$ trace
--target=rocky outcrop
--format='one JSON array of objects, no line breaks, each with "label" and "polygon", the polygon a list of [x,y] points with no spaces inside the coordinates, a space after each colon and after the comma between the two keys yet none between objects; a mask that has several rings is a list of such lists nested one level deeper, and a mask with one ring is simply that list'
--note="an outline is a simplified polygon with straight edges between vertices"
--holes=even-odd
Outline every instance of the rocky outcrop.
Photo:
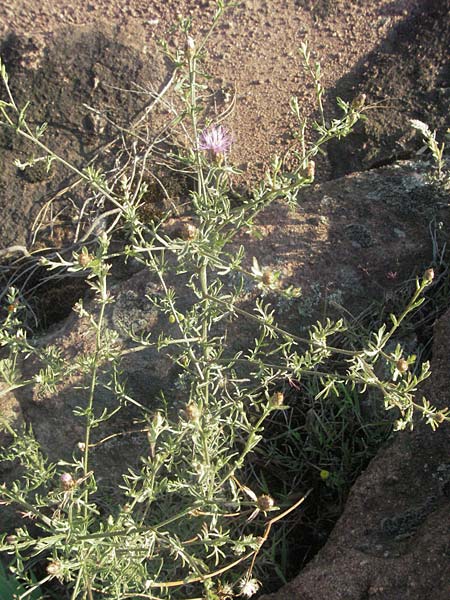
[{"label": "rocky outcrop", "polygon": [[[302,298],[286,301],[275,296],[269,297],[281,326],[294,331],[304,330],[313,321],[325,315],[335,317],[357,315],[375,299],[386,299],[415,270],[420,273],[432,260],[432,246],[429,229],[430,218],[443,219],[440,195],[428,181],[426,164],[406,162],[376,170],[355,174],[307,189],[298,199],[298,208],[294,211],[281,204],[272,205],[261,214],[252,232],[239,234],[234,246],[244,244],[246,251],[246,265],[250,270],[254,256],[262,268],[280,271],[282,285],[293,285],[302,289]],[[161,291],[157,276],[147,270],[137,272],[121,267],[119,279],[111,278],[111,292],[116,301],[107,308],[108,327],[118,332],[125,349],[130,345],[123,338],[123,328],[132,328],[136,334],[150,332],[155,340],[162,331],[171,329],[166,316],[160,314],[146,296],[157,296]],[[122,367],[133,394],[139,402],[147,402],[163,389],[166,393],[173,388],[173,363],[168,355],[153,348],[124,355]],[[31,391],[19,390],[15,394],[25,416],[34,421],[36,433],[55,419],[66,424],[71,432],[72,408],[80,400],[69,401],[70,385],[68,381],[55,397],[37,402]],[[74,358],[81,353],[92,350],[95,338],[87,320],[73,314],[38,341],[42,345],[58,347],[66,357]],[[184,275],[168,275],[167,285],[175,289],[181,311],[191,304]],[[254,338],[254,324],[240,322],[238,331],[227,339],[245,347],[246,340]],[[51,425],[45,439],[55,446],[59,430],[66,446],[69,440],[63,428]],[[243,291],[244,302],[251,303],[261,292],[250,279]],[[95,304],[87,302],[88,310],[96,312]],[[43,416],[49,410],[48,418]]]}]

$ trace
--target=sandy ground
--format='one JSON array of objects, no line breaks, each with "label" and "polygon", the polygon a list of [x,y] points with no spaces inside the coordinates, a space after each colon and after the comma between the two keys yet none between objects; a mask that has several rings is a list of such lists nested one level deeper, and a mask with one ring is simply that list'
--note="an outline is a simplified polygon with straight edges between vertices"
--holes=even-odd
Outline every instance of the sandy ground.
[{"label": "sandy ground", "polygon": [[[218,98],[218,111],[227,108],[225,101],[236,94],[236,106],[228,123],[236,140],[234,153],[240,167],[259,167],[284,146],[289,138],[289,127],[295,125],[289,113],[289,98],[297,94],[304,116],[311,116],[315,113],[314,90],[310,79],[305,76],[298,50],[300,44],[308,39],[314,57],[321,60],[324,87],[331,92],[341,77],[357,68],[364,70],[368,54],[377,49],[399,23],[409,19],[420,4],[420,0],[378,0],[374,2],[357,1],[244,0],[228,11],[208,45],[208,69],[214,78],[212,86],[223,93]],[[141,52],[153,52],[154,42],[160,39],[171,40],[175,37],[174,26],[180,17],[192,18],[193,36],[198,39],[208,28],[216,6],[215,2],[207,0],[153,0],[148,1],[102,0],[81,1],[57,0],[37,2],[30,0],[13,0],[0,5],[0,37],[12,32],[30,38],[29,55],[23,57],[23,61],[33,66],[39,63],[39,54],[64,28],[81,28],[98,23],[100,28],[105,20],[117,28],[118,35],[126,36]]]}]

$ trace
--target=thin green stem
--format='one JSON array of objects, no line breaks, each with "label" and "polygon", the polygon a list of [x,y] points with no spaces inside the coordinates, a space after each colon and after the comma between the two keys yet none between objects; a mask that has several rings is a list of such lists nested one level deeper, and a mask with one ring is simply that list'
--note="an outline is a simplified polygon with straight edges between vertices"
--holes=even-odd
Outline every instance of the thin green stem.
[{"label": "thin green stem", "polygon": [[[99,357],[102,347],[102,342],[103,326],[105,311],[107,295],[106,278],[106,274],[102,274],[100,283],[101,285],[101,302],[97,325],[96,326],[96,342],[94,356],[92,362],[88,400],[86,410],[87,415],[86,420],[86,427],[84,443],[83,465],[84,477],[87,477],[89,470],[89,459],[90,439],[93,416],[94,403],[97,380],[97,374],[99,367]],[[85,494],[88,494],[87,489]]]}]

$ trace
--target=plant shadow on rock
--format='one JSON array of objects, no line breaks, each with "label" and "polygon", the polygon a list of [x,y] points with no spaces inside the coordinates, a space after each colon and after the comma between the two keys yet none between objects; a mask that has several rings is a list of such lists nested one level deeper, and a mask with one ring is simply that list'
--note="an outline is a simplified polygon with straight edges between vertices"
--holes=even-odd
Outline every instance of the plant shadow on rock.
[{"label": "plant shadow on rock", "polygon": [[[410,126],[409,119],[420,119],[438,131],[438,138],[442,139],[447,125],[449,78],[447,51],[450,39],[449,2],[422,3],[419,11],[393,31],[385,42],[354,70],[345,76],[329,94],[331,99],[338,95],[349,101],[360,93],[366,93],[369,106],[387,98],[389,107],[367,111],[368,121],[358,124],[356,132],[341,140],[332,140],[328,153],[336,179],[354,171],[375,170],[324,183],[299,195],[300,213],[283,218],[283,208],[277,207],[264,219],[278,227],[260,227],[267,240],[265,265],[275,256],[277,268],[293,263],[292,252],[302,254],[293,284],[302,286],[306,297],[319,288],[312,312],[317,315],[344,316],[358,324],[357,316],[371,298],[383,301],[385,306],[379,319],[389,321],[389,312],[398,310],[400,300],[397,293],[404,281],[434,263],[440,276],[439,290],[415,316],[409,328],[414,344],[413,352],[420,352],[422,361],[431,357],[430,339],[433,322],[446,308],[448,302],[441,296],[447,268],[436,255],[431,234],[440,226],[441,248],[448,240],[448,190],[430,179],[430,163],[409,161],[391,165],[395,160],[414,157],[423,142]],[[286,560],[286,553],[295,558],[286,572],[294,576],[323,544],[340,514],[351,485],[375,454],[390,426],[386,420],[384,434],[381,425],[362,453],[358,467],[345,473],[346,478],[333,488],[330,479],[317,486],[319,474],[316,470],[312,508],[305,507],[303,519],[292,518],[286,525],[290,538],[275,549],[280,565]],[[369,421],[361,425],[359,433],[351,430],[352,419],[347,419],[346,443],[352,439],[364,447]],[[298,447],[303,447],[306,421],[301,408],[288,426],[300,432]],[[285,466],[271,466],[263,471],[266,482],[277,482],[281,491],[280,474],[286,471]],[[303,229],[291,251],[280,239],[289,236],[295,226]],[[338,459],[340,448],[330,445],[330,452]],[[290,389],[291,405],[301,400]],[[307,264],[308,248],[315,266]],[[298,310],[301,316],[305,309],[300,299]],[[246,242],[247,252],[252,256],[252,244]],[[281,436],[275,424],[275,436]]]},{"label": "plant shadow on rock", "polygon": [[[127,128],[136,117],[140,116],[152,98],[151,94],[159,91],[169,78],[169,67],[156,46],[144,54],[133,46],[124,35],[120,35],[106,23],[103,29],[93,27],[63,30],[54,40],[34,68],[27,68],[25,58],[36,50],[31,41],[11,33],[0,44],[0,54],[9,74],[12,90],[19,107],[30,102],[26,117],[32,126],[49,123],[43,140],[57,154],[82,170],[91,160],[94,167],[106,172],[116,169],[116,157],[121,148],[121,128]],[[86,201],[87,187],[78,182],[76,176],[55,161],[47,172],[44,161],[22,170],[13,165],[16,158],[22,162],[41,155],[29,142],[11,134],[10,130],[3,127],[0,131],[0,198],[2,247],[21,245],[28,247],[34,241],[33,250],[62,249],[72,244],[81,208]],[[46,326],[65,317],[74,303],[84,292],[83,282],[75,280],[57,280],[45,284],[38,300],[32,300],[32,307]],[[32,290],[42,285],[42,270],[36,268],[30,278],[30,262],[15,260],[14,265],[3,277],[5,287],[12,284],[21,289],[27,299],[27,288]],[[153,112],[147,120],[150,132],[154,132],[161,126]],[[105,209],[94,202],[88,207],[98,215]],[[37,222],[40,230],[36,241],[33,237]],[[98,112],[89,111],[88,106]]]},{"label": "plant shadow on rock", "polygon": [[[262,443],[251,463],[257,478],[275,497],[285,499],[295,489],[313,489],[307,501],[297,514],[290,515],[278,525],[280,530],[273,533],[274,539],[271,551],[276,567],[267,564],[264,593],[275,592],[284,578],[288,581],[298,575],[325,544],[346,506],[348,496],[359,477],[365,471],[372,459],[396,443],[398,433],[392,433],[394,414],[385,412],[381,395],[346,386],[338,386],[338,390],[325,399],[315,399],[321,389],[316,382],[285,382],[285,403],[292,408],[288,415],[273,419],[266,432],[267,439]],[[425,295],[425,302],[405,325],[394,344],[400,342],[407,353],[418,354],[417,365],[432,358],[431,346],[433,324],[448,308],[448,267],[442,267],[436,282]],[[361,316],[357,328],[342,345],[352,347],[352,335],[356,335],[354,342],[362,331],[371,332],[383,323],[389,323],[389,312],[397,313],[414,289],[411,281],[391,293],[390,300]],[[414,470],[410,469],[401,480],[402,488],[415,489],[416,496],[411,495],[410,504],[421,504],[420,487],[407,477],[415,478]],[[435,435],[422,423],[417,423],[419,430],[430,436]],[[366,505],[372,502],[369,494]],[[421,455],[416,462],[425,460]]]}]

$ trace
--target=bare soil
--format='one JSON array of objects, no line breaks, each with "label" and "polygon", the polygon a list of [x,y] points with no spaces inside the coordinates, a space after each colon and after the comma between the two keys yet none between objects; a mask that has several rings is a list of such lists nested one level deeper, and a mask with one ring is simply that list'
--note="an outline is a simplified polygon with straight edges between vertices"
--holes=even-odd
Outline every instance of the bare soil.
[{"label": "bare soil", "polygon": [[[372,136],[378,135],[377,145],[384,134],[392,144],[403,132],[405,121],[399,117],[407,113],[418,118],[433,117],[433,126],[441,127],[448,96],[448,2],[439,0],[379,0],[372,2],[361,0],[245,0],[229,11],[209,44],[208,68],[214,78],[213,83],[225,92],[236,93],[236,106],[229,123],[235,135],[235,161],[252,169],[283,148],[289,129],[288,103],[292,95],[298,95],[305,117],[314,114],[314,94],[312,85],[303,72],[298,51],[301,42],[308,40],[315,57],[321,61],[324,84],[331,104],[336,92],[349,100],[361,90],[368,94],[368,103],[384,102],[388,108],[375,112]],[[4,38],[11,32],[25,39],[19,60],[24,67],[36,68],[53,45],[91,28],[99,30],[114,28],[116,39],[125,41],[140,54],[139,62],[150,63],[157,39],[172,39],[177,18],[192,17],[194,37],[198,37],[208,28],[216,5],[213,0],[154,1],[150,2],[97,0],[74,2],[67,0],[32,2],[28,0],[13,0],[0,6],[0,35]],[[373,156],[374,149],[360,147],[352,140],[349,144],[360,157],[359,165],[354,159],[344,169],[359,170],[364,158],[369,162],[382,160],[401,148],[379,149],[383,158]],[[74,53],[68,65],[63,52],[60,56],[61,67],[76,76],[90,68],[89,55]],[[136,81],[137,75],[131,67],[121,84],[125,88]],[[106,60],[93,45],[92,51],[99,66]],[[114,77],[114,73],[102,72],[99,78]],[[110,48],[110,60],[116,58],[114,48]],[[341,155],[337,171],[343,172]]]}]

